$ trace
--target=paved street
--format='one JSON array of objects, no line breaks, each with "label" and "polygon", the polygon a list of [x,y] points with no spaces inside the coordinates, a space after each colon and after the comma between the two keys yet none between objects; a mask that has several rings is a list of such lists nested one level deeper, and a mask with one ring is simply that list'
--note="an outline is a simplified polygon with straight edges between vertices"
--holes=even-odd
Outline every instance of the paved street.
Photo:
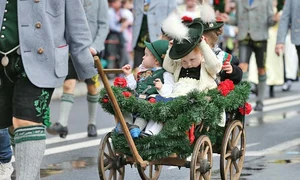
[{"label": "paved street", "polygon": [[[246,136],[247,148],[245,161],[241,179],[254,180],[260,179],[273,180],[290,180],[299,179],[300,175],[300,130],[299,112],[300,104],[300,84],[296,83],[290,92],[281,92],[280,86],[275,88],[275,98],[266,100],[264,113],[253,112],[246,118]],[[77,97],[72,112],[69,124],[69,134],[66,139],[63,139],[49,135],[47,141],[47,148],[42,166],[41,173],[44,180],[52,180],[56,179],[63,180],[94,180],[99,179],[97,169],[97,162],[98,146],[102,137],[113,128],[114,124],[113,117],[105,113],[99,108],[97,123],[99,136],[96,138],[87,138],[86,127],[87,129],[87,105],[85,97]],[[164,167],[160,177],[161,180],[189,180],[189,169],[185,168],[178,169],[177,167]],[[127,165],[125,179],[132,180],[136,180],[140,179],[136,168]],[[212,179],[220,179],[219,164],[219,155],[214,153],[213,172]],[[55,122],[58,117],[59,105],[59,100],[53,100],[51,104],[51,120]]]}]

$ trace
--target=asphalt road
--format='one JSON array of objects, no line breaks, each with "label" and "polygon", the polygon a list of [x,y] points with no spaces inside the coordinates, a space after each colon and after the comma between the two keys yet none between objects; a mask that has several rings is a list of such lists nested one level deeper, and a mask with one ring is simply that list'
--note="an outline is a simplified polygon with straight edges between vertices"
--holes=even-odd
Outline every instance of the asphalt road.
[{"label": "asphalt road", "polygon": [[[276,97],[272,99],[267,98],[265,102],[265,107],[263,113],[252,112],[246,119],[246,140],[247,144],[245,161],[243,171],[240,179],[255,180],[291,180],[300,179],[300,130],[299,112],[300,104],[300,84],[296,83],[290,92],[281,92],[280,86],[275,88],[275,92]],[[87,123],[87,105],[85,97],[77,97],[72,110],[69,122],[69,134],[65,140],[48,134],[47,144],[47,148],[41,169],[41,175],[43,180],[95,180],[99,179],[97,167],[97,159],[99,144],[105,133],[110,131],[115,124],[113,117],[103,112],[99,105],[97,124],[99,135],[97,138],[88,138],[86,133]],[[161,180],[188,180],[190,171],[186,168],[169,167],[165,166],[160,177]],[[140,178],[136,168],[127,164],[125,179],[132,180],[139,180]],[[59,114],[59,101],[54,99],[51,103],[51,121],[55,122]],[[220,179],[219,164],[219,156],[214,154],[212,179]],[[252,97],[250,102],[254,101]]]}]

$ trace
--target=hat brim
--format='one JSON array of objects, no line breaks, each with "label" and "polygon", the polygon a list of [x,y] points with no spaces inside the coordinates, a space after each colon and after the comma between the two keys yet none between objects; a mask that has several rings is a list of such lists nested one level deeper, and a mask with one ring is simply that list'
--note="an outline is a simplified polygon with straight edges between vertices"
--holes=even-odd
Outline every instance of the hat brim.
[{"label": "hat brim", "polygon": [[154,56],[159,62],[162,66],[163,59],[162,61],[162,59],[158,54],[158,53],[152,45],[151,43],[144,41],[145,45],[151,52]]},{"label": "hat brim", "polygon": [[212,27],[204,28],[204,31],[209,31],[221,28],[223,25],[224,27],[224,22],[220,21],[217,21],[215,26]]},{"label": "hat brim", "polygon": [[201,39],[204,29],[202,24],[200,23],[194,23],[189,26],[189,28],[192,28],[188,31],[194,31],[193,33],[198,35],[195,37],[190,37],[192,38],[188,40],[186,39],[181,40],[183,41],[174,40],[173,45],[170,50],[169,53],[169,57],[174,60],[180,59],[187,55],[197,46]]}]

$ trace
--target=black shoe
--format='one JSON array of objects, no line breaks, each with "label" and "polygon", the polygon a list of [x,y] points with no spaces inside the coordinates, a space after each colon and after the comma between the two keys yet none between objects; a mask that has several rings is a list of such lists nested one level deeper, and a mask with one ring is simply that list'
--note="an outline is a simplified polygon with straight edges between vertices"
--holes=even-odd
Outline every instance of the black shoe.
[{"label": "black shoe", "polygon": [[263,103],[261,101],[257,101],[256,104],[255,109],[254,107],[254,111],[262,111],[263,109]]},{"label": "black shoe", "polygon": [[68,129],[66,125],[65,127],[63,126],[58,122],[57,122],[55,123],[51,126],[47,128],[47,132],[50,134],[55,135],[60,134],[58,135],[62,138],[64,138],[67,136],[68,132]]},{"label": "black shoe", "polygon": [[87,128],[88,133],[88,137],[96,137],[97,135],[97,130],[96,125],[92,124],[89,124]]}]

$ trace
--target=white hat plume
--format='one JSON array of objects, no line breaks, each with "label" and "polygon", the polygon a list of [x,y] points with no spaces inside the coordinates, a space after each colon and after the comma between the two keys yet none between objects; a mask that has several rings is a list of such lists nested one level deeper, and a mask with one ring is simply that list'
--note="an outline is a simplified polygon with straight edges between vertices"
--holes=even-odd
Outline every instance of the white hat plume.
[{"label": "white hat plume", "polygon": [[181,18],[177,13],[173,12],[162,22],[162,29],[168,36],[173,38],[180,42],[184,39],[189,40],[188,29],[189,31],[188,27],[183,24]]},{"label": "white hat plume", "polygon": [[206,3],[204,3],[200,5],[200,10],[201,10],[200,14],[201,16],[201,20],[206,23],[211,22],[215,22],[216,18],[216,16],[215,12],[213,8],[210,4]]}]

